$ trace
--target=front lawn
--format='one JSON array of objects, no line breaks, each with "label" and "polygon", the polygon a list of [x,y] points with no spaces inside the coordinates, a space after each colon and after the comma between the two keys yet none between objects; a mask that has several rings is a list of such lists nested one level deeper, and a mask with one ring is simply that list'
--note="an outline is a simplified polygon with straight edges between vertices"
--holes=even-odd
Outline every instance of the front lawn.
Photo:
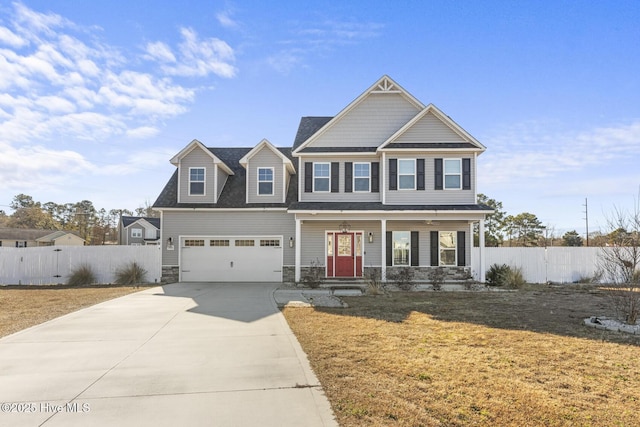
[{"label": "front lawn", "polygon": [[515,426],[637,426],[640,407],[640,337],[602,331],[584,326],[583,319],[592,315],[611,315],[606,296],[599,290],[537,287],[513,292],[477,293],[451,292],[396,293],[388,297],[344,298],[351,305],[349,309],[285,308],[283,312],[306,353],[327,394],[341,426],[466,426],[470,425]]}]

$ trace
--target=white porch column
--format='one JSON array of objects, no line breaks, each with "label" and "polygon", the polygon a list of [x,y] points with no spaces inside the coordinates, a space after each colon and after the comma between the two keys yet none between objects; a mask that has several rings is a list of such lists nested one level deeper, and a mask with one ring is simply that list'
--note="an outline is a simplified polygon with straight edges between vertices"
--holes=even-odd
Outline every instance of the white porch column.
[{"label": "white porch column", "polygon": [[295,281],[296,283],[300,282],[301,278],[301,220],[296,218],[295,223],[295,243],[294,241],[295,249]]},{"label": "white porch column", "polygon": [[386,267],[386,244],[387,246],[386,237],[386,219],[381,219],[381,255],[382,253],[381,260],[381,279],[383,282],[387,282],[386,276],[387,278]]},{"label": "white porch column", "polygon": [[486,279],[485,276],[485,239],[484,218],[479,221],[479,269],[480,269],[479,276],[479,282],[484,283]]}]

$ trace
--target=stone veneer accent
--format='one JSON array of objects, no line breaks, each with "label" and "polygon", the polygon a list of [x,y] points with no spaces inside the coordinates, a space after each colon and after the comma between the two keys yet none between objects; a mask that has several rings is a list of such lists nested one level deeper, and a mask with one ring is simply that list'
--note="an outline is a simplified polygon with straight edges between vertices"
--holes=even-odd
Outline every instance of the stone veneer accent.
[{"label": "stone veneer accent", "polygon": [[162,266],[161,284],[175,283],[179,281],[179,266],[174,266],[168,267]]},{"label": "stone veneer accent", "polygon": [[463,283],[472,280],[471,275],[471,267],[459,267],[456,266],[452,267],[387,267],[387,274],[402,268],[411,268],[414,272],[414,282],[419,283],[430,283],[431,281],[429,275],[435,269],[443,269],[445,272],[445,276],[443,280],[444,283]]}]

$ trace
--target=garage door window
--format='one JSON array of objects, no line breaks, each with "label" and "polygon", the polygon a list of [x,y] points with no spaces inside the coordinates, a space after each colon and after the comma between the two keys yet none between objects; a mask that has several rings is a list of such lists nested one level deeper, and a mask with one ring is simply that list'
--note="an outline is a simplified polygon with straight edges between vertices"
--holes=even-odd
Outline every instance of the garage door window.
[{"label": "garage door window", "polygon": [[255,246],[255,241],[253,240],[235,240],[235,246],[238,247],[251,247]]},{"label": "garage door window", "polygon": [[260,246],[263,247],[279,247],[280,245],[280,241],[277,239],[270,239],[266,240],[262,239],[260,241]]},{"label": "garage door window", "polygon": [[185,246],[188,247],[203,247],[204,245],[204,240],[202,239],[186,239],[185,242]]},{"label": "garage door window", "polygon": [[210,246],[219,247],[228,247],[230,244],[229,240],[210,240]]}]

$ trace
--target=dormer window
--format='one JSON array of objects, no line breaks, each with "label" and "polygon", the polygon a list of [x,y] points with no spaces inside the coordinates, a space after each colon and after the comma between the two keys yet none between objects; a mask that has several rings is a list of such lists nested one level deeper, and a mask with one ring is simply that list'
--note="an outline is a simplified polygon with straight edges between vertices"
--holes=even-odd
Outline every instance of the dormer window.
[{"label": "dormer window", "polygon": [[189,168],[189,195],[205,195],[205,168]]},{"label": "dormer window", "polygon": [[273,168],[258,168],[258,195],[273,195]]}]

